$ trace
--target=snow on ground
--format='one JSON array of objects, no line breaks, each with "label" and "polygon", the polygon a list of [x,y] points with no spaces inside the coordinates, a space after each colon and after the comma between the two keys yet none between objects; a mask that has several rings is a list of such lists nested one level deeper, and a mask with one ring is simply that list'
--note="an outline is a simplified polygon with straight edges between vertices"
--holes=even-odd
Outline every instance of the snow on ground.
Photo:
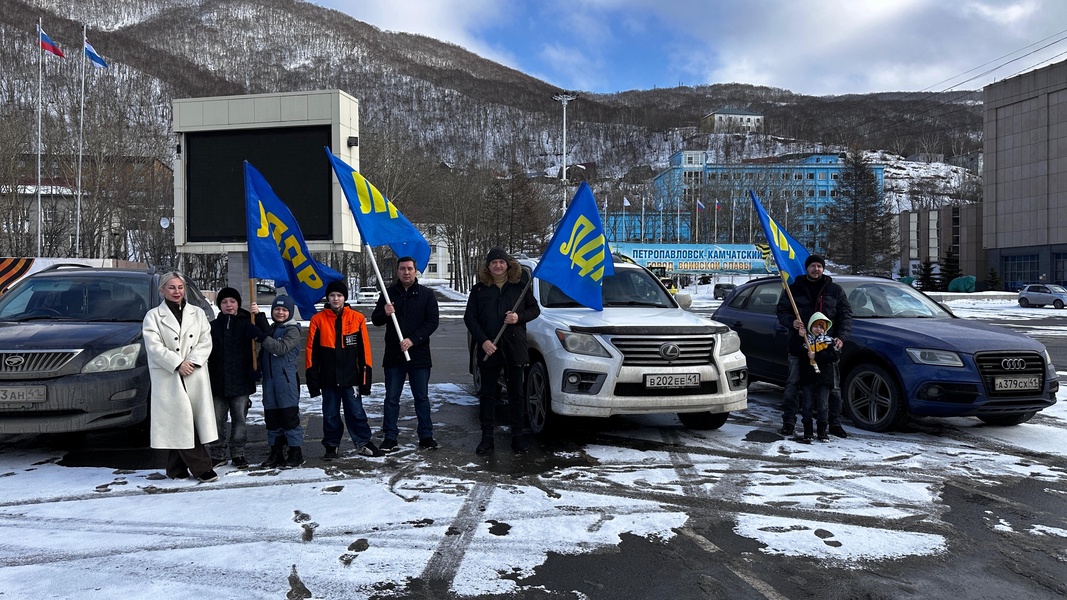
[{"label": "snow on ground", "polygon": [[[496,475],[469,451],[427,453],[408,448],[384,458],[343,457],[342,461],[281,471],[219,469],[223,479],[210,485],[164,479],[159,471],[61,467],[62,450],[0,442],[0,595],[15,597],[142,597],[195,598],[208,597],[279,598],[299,581],[316,598],[385,596],[414,578],[442,582],[458,595],[522,593],[521,579],[545,561],[549,553],[571,554],[610,551],[625,533],[656,540],[670,539],[695,515],[710,508],[733,519],[736,534],[758,541],[765,554],[816,558],[838,566],[861,568],[865,563],[946,552],[952,540],[946,539],[940,491],[947,479],[963,477],[976,487],[1021,478],[1052,482],[1066,478],[1067,388],[1061,388],[1060,403],[1020,427],[992,428],[972,419],[949,419],[946,434],[853,432],[849,439],[812,444],[754,436],[777,428],[780,389],[756,383],[750,391],[750,408],[714,432],[681,429],[672,414],[634,418],[640,426],[604,432],[579,452],[561,453],[545,471],[512,476]],[[967,299],[949,303],[959,315],[1017,321],[1033,318],[1036,309],[1021,309],[1010,300]],[[1013,526],[1012,515],[989,511],[988,527],[1039,537],[1067,537],[1067,532],[1051,525]],[[435,411],[477,403],[459,384],[432,385]],[[372,424],[380,421],[382,388],[380,383],[365,401]],[[711,285],[693,289],[696,306],[712,307]],[[321,413],[318,399],[303,398],[305,415]],[[462,310],[462,298],[444,307],[449,319]],[[261,404],[256,398],[250,420],[262,424]],[[413,418],[407,413],[400,427],[413,429]]]}]

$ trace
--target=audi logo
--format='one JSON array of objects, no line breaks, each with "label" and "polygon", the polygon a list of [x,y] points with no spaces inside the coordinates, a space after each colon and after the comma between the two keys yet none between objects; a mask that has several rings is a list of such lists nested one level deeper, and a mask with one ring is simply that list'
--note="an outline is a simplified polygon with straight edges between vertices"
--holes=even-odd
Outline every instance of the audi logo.
[{"label": "audi logo", "polygon": [[7,357],[4,361],[4,365],[10,368],[15,368],[21,366],[25,361],[25,357],[16,355]]},{"label": "audi logo", "polygon": [[681,352],[680,347],[674,343],[664,343],[659,348],[659,353],[661,357],[668,361],[672,361],[678,358]]},{"label": "audi logo", "polygon": [[1026,360],[1022,358],[1006,358],[1001,360],[1001,367],[1005,370],[1022,370],[1026,368]]}]

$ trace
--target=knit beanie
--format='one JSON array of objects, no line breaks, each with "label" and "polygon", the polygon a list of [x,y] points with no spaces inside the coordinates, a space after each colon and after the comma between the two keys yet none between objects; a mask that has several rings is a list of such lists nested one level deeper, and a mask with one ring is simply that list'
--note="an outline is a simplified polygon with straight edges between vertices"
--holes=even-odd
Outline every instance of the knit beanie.
[{"label": "knit beanie", "polygon": [[271,307],[271,315],[273,320],[273,309],[280,306],[285,308],[288,310],[289,314],[288,318],[283,321],[276,321],[279,323],[283,323],[294,318],[294,302],[288,295],[278,295],[274,300]]},{"label": "knit beanie", "polygon": [[329,293],[337,292],[341,294],[347,301],[348,297],[348,289],[346,285],[343,281],[333,281],[328,284],[326,288],[326,295],[328,299]]},{"label": "knit beanie", "polygon": [[229,287],[225,287],[218,291],[216,298],[216,306],[220,308],[222,300],[229,298],[234,298],[239,306],[242,304],[242,299],[239,293],[235,288]]},{"label": "knit beanie", "polygon": [[488,265],[494,260],[503,260],[506,262],[510,262],[511,257],[501,248],[497,247],[493,247],[488,253],[486,257],[486,265]]},{"label": "knit beanie", "polygon": [[824,258],[820,255],[815,254],[811,254],[805,261],[805,269],[813,263],[819,263],[825,270],[825,262]]}]

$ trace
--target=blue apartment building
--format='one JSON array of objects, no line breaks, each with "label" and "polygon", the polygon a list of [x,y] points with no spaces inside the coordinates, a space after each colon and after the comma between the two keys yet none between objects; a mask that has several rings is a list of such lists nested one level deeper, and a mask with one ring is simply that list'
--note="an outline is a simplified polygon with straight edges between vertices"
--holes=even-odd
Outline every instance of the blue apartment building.
[{"label": "blue apartment building", "polygon": [[[653,183],[654,202],[643,218],[634,211],[625,216],[609,214],[609,231],[616,232],[616,242],[707,244],[746,244],[765,243],[762,229],[749,197],[749,190],[753,190],[771,217],[811,252],[825,252],[828,207],[838,198],[838,185],[845,161],[844,154],[813,154],[776,157],[741,163],[722,164],[709,162],[709,152],[685,150],[672,155],[667,169],[655,176]],[[884,189],[884,165],[871,164],[880,189]]]}]

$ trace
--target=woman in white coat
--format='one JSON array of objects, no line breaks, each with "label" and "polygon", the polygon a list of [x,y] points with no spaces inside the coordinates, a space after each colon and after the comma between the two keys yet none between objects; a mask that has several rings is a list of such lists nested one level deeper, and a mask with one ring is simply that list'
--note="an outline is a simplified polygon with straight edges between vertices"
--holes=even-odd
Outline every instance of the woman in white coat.
[{"label": "woman in white coat", "polygon": [[151,381],[151,448],[168,449],[167,474],[169,478],[184,479],[192,475],[202,482],[218,480],[210,456],[204,444],[217,440],[217,428],[207,363],[212,347],[209,319],[202,309],[186,302],[184,277],[176,272],[169,272],[160,277],[160,293],[164,300],[159,306],[148,311],[143,322],[143,335]]}]

